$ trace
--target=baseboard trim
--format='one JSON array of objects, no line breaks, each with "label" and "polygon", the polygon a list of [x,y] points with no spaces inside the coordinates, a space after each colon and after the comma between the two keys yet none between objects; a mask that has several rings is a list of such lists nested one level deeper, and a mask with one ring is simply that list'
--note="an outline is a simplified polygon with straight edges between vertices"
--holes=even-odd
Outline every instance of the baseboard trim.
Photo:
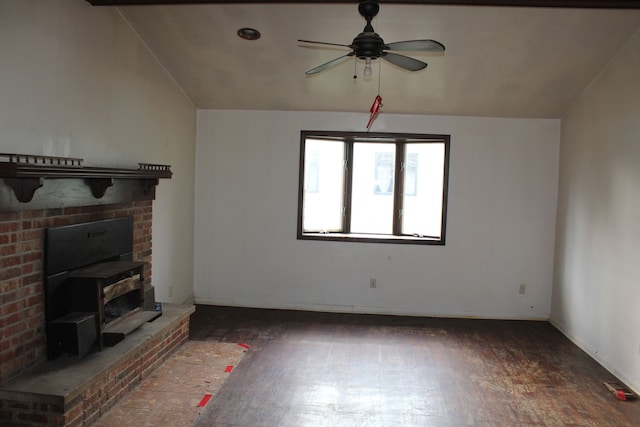
[{"label": "baseboard trim", "polygon": [[481,319],[490,320],[518,320],[541,321],[549,321],[548,316],[542,317],[531,316],[527,317],[509,314],[499,315],[488,315],[483,313],[435,312],[420,312],[411,310],[360,306],[337,305],[323,304],[274,304],[262,302],[241,301],[241,300],[226,298],[203,298],[195,296],[195,304],[226,306],[265,309],[295,310],[304,311],[367,314],[406,316],[426,317],[449,318]]}]

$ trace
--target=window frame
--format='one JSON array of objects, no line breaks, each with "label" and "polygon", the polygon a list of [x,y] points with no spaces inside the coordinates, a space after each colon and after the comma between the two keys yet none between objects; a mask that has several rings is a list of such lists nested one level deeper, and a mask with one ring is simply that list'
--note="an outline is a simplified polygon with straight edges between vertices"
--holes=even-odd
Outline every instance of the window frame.
[{"label": "window frame", "polygon": [[[300,135],[300,150],[298,204],[297,235],[298,240],[334,241],[351,242],[382,243],[428,245],[445,245],[447,212],[450,148],[450,135],[435,134],[365,132],[333,131],[317,131],[301,130]],[[396,144],[394,171],[394,197],[393,220],[393,234],[358,234],[350,232],[351,220],[351,191],[353,183],[353,158],[354,146],[355,142],[375,143],[377,139],[382,143],[392,143]],[[425,236],[405,235],[401,234],[401,214],[404,190],[402,163],[405,156],[405,148],[407,144],[431,142],[444,144],[443,185],[441,225],[441,238]],[[312,138],[337,140],[344,142],[345,156],[345,171],[342,197],[343,205],[342,232],[303,232],[304,191],[305,187],[305,141]],[[421,140],[412,142],[409,140]]]}]

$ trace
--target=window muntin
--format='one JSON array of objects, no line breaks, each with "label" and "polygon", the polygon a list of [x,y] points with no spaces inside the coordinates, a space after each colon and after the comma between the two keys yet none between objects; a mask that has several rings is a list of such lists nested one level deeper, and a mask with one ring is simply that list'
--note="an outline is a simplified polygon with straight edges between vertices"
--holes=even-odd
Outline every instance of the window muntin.
[{"label": "window muntin", "polygon": [[310,131],[302,131],[301,136],[298,232],[298,239],[358,241],[427,244],[444,244],[445,234],[449,149],[449,135],[437,135]]}]

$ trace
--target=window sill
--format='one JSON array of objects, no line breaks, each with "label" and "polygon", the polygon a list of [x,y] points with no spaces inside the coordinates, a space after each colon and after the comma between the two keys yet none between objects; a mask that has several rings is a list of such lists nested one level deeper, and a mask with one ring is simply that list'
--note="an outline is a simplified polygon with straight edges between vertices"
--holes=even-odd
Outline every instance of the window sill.
[{"label": "window sill", "polygon": [[362,234],[352,233],[348,234],[342,233],[303,233],[298,235],[298,240],[336,241],[345,242],[385,243],[398,244],[429,245],[437,245],[442,246],[445,244],[444,240],[430,237],[409,236],[401,235],[403,236],[380,234]]}]

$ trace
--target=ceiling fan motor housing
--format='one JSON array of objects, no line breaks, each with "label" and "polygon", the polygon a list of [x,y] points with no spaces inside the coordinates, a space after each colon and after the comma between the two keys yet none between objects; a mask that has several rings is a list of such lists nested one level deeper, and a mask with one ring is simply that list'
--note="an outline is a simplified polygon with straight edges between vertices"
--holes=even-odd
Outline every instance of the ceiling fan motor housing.
[{"label": "ceiling fan motor housing", "polygon": [[385,46],[382,38],[376,32],[362,32],[354,39],[351,46],[356,56],[360,59],[364,59],[368,57],[374,59],[380,57]]}]

